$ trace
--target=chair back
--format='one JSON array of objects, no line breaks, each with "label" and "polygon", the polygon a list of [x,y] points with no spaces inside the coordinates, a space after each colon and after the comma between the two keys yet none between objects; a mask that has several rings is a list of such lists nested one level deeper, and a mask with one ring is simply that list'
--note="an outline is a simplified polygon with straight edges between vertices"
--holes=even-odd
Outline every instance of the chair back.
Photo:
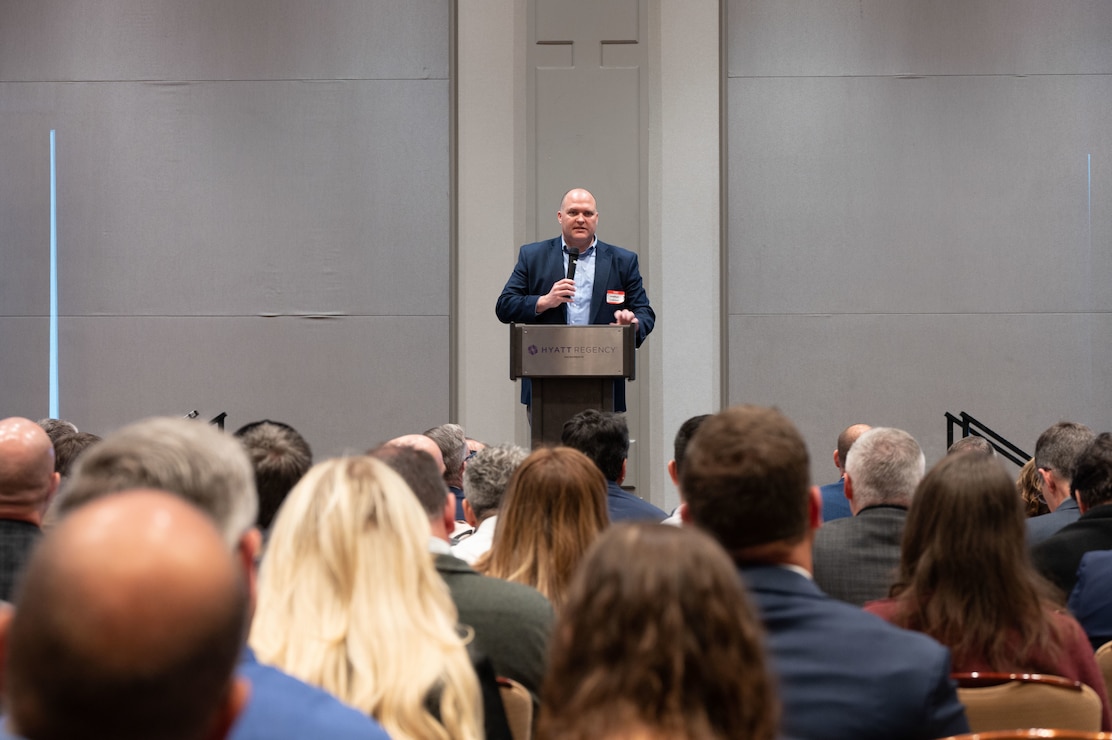
[{"label": "chair back", "polygon": [[1085,732],[1098,732],[1101,728],[1102,707],[1099,695],[1091,688],[1079,682],[1060,677],[1041,674],[978,673],[953,674],[959,685],[958,695],[965,708],[970,727],[974,733],[1031,728],[1052,728],[1056,730],[1075,730]]},{"label": "chair back", "polygon": [[1099,668],[1103,676],[1107,693],[1112,696],[1112,640],[1100,646],[1095,653],[1095,658]]},{"label": "chair back", "polygon": [[531,740],[533,733],[534,707],[534,700],[530,691],[517,681],[503,677],[497,677],[501,697],[506,717],[513,740]]},{"label": "chair back", "polygon": [[1112,733],[1106,732],[1087,732],[1071,730],[1041,729],[1027,729],[1023,730],[1005,730],[963,734],[949,737],[942,740],[1035,740],[1039,739],[1062,740],[1112,740]]}]

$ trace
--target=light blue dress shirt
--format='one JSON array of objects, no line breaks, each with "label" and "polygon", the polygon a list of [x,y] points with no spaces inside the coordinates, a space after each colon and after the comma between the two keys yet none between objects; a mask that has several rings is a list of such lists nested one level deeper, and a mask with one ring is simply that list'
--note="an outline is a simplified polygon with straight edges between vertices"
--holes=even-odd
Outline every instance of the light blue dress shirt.
[{"label": "light blue dress shirt", "polygon": [[[595,261],[597,236],[590,246],[579,254],[576,271],[574,278],[575,286],[575,294],[572,301],[567,304],[567,323],[573,325],[585,325],[590,323],[590,313],[595,273]],[[566,242],[561,238],[563,253],[564,273],[566,276],[569,260]]]}]

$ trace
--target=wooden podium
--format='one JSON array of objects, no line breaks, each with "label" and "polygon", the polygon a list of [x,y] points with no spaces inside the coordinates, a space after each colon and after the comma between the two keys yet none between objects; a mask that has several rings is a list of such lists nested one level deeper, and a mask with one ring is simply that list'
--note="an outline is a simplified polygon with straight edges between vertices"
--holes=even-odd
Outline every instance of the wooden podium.
[{"label": "wooden podium", "polygon": [[529,379],[532,385],[531,426],[531,443],[533,448],[559,444],[564,423],[574,415],[589,408],[612,412],[614,406],[614,383],[635,378],[635,327],[609,325],[510,324],[510,379]]}]

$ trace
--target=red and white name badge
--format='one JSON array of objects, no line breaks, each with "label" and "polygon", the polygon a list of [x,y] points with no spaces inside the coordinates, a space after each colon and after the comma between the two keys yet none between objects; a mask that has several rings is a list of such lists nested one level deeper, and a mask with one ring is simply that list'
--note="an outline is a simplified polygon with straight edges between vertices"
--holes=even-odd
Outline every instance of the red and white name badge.
[{"label": "red and white name badge", "polygon": [[607,290],[606,299],[607,304],[616,305],[623,304],[625,301],[625,295],[624,291]]}]

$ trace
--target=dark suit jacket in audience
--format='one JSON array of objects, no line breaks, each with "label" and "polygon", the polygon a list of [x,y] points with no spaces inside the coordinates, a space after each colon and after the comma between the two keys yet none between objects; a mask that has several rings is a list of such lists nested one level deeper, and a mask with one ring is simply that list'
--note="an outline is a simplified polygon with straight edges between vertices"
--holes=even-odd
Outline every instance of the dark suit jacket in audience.
[{"label": "dark suit jacket in audience", "polygon": [[1101,505],[1093,508],[1081,515],[1077,521],[1064,527],[1056,533],[1032,549],[1032,558],[1037,569],[1059,587],[1068,596],[1076,584],[1078,568],[1084,554],[1091,551],[1112,549],[1112,505]]},{"label": "dark suit jacket in audience", "polygon": [[611,523],[622,521],[649,521],[658,523],[667,518],[668,514],[652,504],[623,489],[616,483],[612,481],[607,481],[607,498],[608,512]]},{"label": "dark suit jacket in audience", "polygon": [[1026,519],[1027,537],[1027,543],[1031,548],[1044,541],[1067,525],[1077,521],[1080,516],[1080,511],[1077,501],[1071,497],[1065,500],[1056,511]]},{"label": "dark suit jacket in audience", "polygon": [[823,518],[824,522],[852,516],[852,511],[849,502],[844,493],[844,478],[834,483],[823,485],[820,489],[823,505]]},{"label": "dark suit jacket in audience", "polygon": [[476,646],[491,660],[497,675],[515,680],[537,695],[545,672],[547,643],[555,616],[551,604],[541,593],[527,586],[481,575],[463,561],[451,555],[436,554],[436,568],[448,586],[459,613],[460,622],[474,628]]},{"label": "dark suit jacket in audience", "polygon": [[42,530],[34,524],[23,521],[0,519],[0,600],[11,601],[15,585],[33,546],[42,536]]},{"label": "dark suit jacket in audience", "polygon": [[1089,638],[1094,651],[1104,644],[1112,640],[1112,550],[1095,550],[1083,555],[1078,572],[1077,582],[1069,597],[1068,605],[1069,611],[1081,625]]},{"label": "dark suit jacket in audience", "polygon": [[770,664],[779,677],[783,737],[813,740],[912,740],[944,737],[968,732],[968,724],[950,675],[950,652],[927,636],[899,629],[870,614],[824,595],[810,579],[795,570],[776,566],[743,566],[742,573],[765,624]]},{"label": "dark suit jacket in audience", "polygon": [[824,592],[837,599],[862,607],[866,602],[887,597],[899,565],[901,541],[908,509],[898,506],[880,505],[863,509],[855,516],[825,523],[817,532],[813,552],[815,581]]}]

